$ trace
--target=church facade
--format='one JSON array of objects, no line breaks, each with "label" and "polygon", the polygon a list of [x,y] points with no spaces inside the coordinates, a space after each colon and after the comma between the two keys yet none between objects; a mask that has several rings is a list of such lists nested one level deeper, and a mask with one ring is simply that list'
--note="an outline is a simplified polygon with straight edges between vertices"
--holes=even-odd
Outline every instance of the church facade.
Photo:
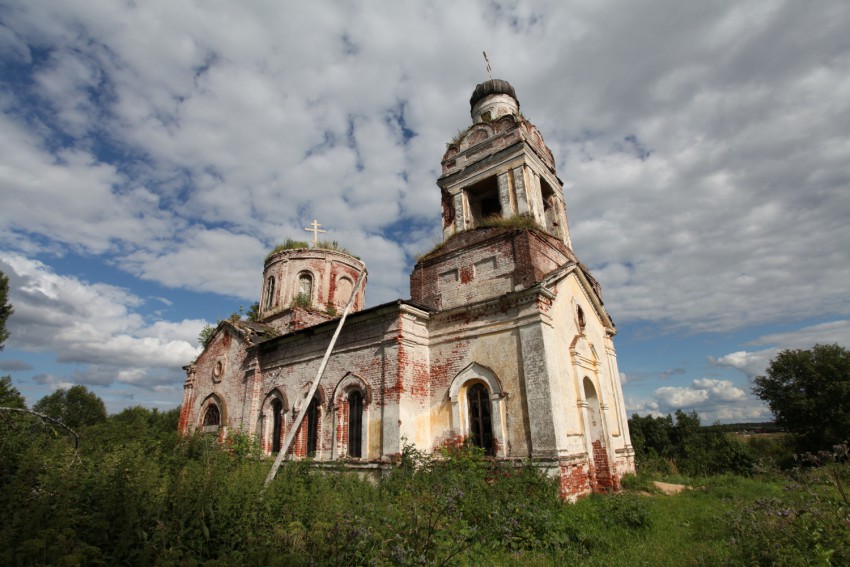
[{"label": "church facade", "polygon": [[437,184],[441,192],[443,243],[417,261],[410,278],[410,298],[364,309],[365,285],[359,289],[314,397],[306,398],[338,322],[336,318],[353,293],[364,263],[344,251],[311,247],[274,251],[265,261],[258,323],[222,321],[194,363],[188,365],[179,427],[184,434],[200,428],[224,436],[230,429],[258,436],[266,453],[277,453],[296,416],[305,414],[290,451],[292,459],[308,457],[360,469],[379,469],[394,462],[407,442],[425,450],[466,439],[495,459],[530,461],[559,479],[563,496],[570,499],[593,491],[618,490],[620,477],[635,470],[613,339],[616,330],[603,305],[600,286],[572,251],[563,194],[552,154],[535,126],[522,117],[514,88],[506,81],[490,80],[477,86],[470,101],[472,124],[448,145]]}]

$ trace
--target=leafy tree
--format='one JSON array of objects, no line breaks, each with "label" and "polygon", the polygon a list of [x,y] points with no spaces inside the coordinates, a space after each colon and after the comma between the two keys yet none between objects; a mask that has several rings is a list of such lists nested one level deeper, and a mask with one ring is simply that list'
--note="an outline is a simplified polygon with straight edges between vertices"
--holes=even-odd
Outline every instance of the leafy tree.
[{"label": "leafy tree", "polygon": [[99,397],[84,386],[77,385],[67,389],[61,389],[40,399],[33,407],[34,410],[60,421],[69,427],[76,428],[85,425],[92,425],[106,421],[107,415],[104,403]]},{"label": "leafy tree", "polygon": [[768,404],[778,423],[796,436],[798,451],[826,450],[837,444],[850,440],[850,352],[837,344],[829,345],[818,345],[808,350],[790,349],[780,352],[771,362],[764,376],[755,377],[754,393]]},{"label": "leafy tree", "polygon": [[680,472],[699,476],[731,472],[745,475],[751,472],[755,457],[753,450],[728,434],[719,425],[703,426],[695,410],[688,413],[678,409],[673,416],[658,417],[633,415],[629,420],[629,429],[639,469],[649,472]]},{"label": "leafy tree", "polygon": [[8,301],[8,277],[0,270],[0,350],[3,350],[6,339],[10,336],[6,328],[6,320],[13,314],[14,310],[12,306]]},{"label": "leafy tree", "polygon": [[255,302],[250,305],[246,315],[247,320],[251,322],[255,322],[259,321],[259,302]]},{"label": "leafy tree", "polygon": [[26,406],[24,397],[21,394],[12,384],[11,377],[9,376],[0,377],[0,407],[25,408]]},{"label": "leafy tree", "polygon": [[212,337],[216,329],[216,327],[209,325],[205,325],[199,334],[198,339],[199,342],[202,347],[206,347],[208,343]]}]

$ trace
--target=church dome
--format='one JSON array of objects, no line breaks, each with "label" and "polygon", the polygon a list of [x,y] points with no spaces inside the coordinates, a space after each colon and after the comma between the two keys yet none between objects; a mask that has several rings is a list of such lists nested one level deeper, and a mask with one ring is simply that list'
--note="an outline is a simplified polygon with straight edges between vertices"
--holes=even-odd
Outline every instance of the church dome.
[{"label": "church dome", "polygon": [[490,79],[477,85],[470,100],[473,123],[488,122],[506,115],[519,115],[519,103],[516,97],[515,89],[507,81]]},{"label": "church dome", "polygon": [[518,106],[518,101],[514,87],[508,81],[497,79],[490,79],[477,85],[470,100],[470,107],[474,108],[477,103],[486,97],[493,95],[497,95],[501,94],[508,95],[516,101]]}]

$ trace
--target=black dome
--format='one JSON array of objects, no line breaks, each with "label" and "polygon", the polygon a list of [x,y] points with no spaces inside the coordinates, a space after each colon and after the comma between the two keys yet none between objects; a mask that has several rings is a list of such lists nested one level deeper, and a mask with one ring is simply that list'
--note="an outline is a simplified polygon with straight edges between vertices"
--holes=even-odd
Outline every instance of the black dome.
[{"label": "black dome", "polygon": [[506,94],[518,101],[515,90],[507,81],[498,79],[490,79],[477,85],[470,100],[471,109],[478,102],[487,96],[499,94]]}]

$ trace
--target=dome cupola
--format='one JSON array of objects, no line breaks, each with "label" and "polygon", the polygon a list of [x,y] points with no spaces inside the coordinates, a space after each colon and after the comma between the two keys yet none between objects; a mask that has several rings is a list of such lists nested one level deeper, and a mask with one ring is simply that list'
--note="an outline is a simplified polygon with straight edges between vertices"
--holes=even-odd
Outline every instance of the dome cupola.
[{"label": "dome cupola", "polygon": [[497,79],[490,79],[477,85],[470,99],[471,115],[474,123],[488,122],[509,114],[519,115],[519,104],[514,87],[508,81]]}]

